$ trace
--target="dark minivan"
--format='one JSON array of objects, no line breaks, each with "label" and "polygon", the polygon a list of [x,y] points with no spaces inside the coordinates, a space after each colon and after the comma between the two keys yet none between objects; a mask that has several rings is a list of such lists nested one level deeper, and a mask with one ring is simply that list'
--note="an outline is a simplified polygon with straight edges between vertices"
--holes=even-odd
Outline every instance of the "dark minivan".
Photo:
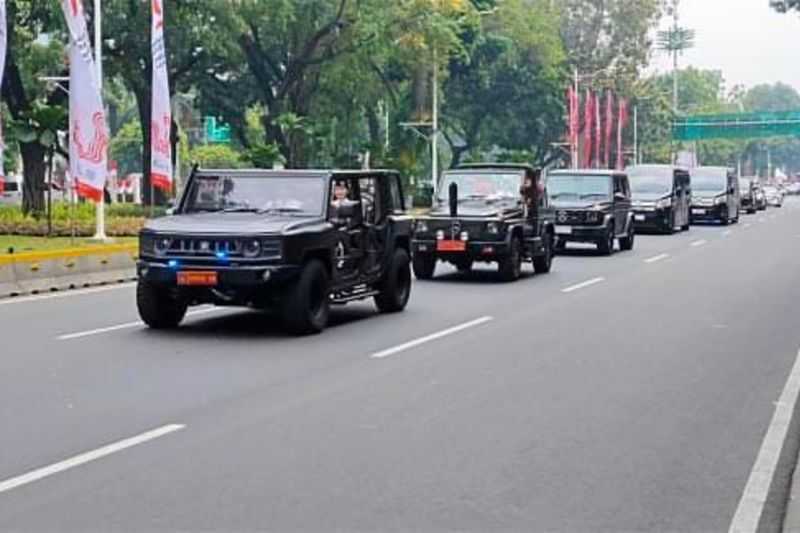
[{"label": "dark minivan", "polygon": [[744,177],[738,178],[740,194],[740,210],[744,211],[748,214],[752,214],[756,213],[757,209],[756,203],[757,187],[753,179]]},{"label": "dark minivan", "polygon": [[556,209],[556,250],[563,250],[568,242],[595,243],[600,252],[607,255],[613,253],[617,238],[623,251],[633,249],[635,232],[631,207],[631,195],[627,176],[623,172],[600,170],[560,170],[550,172],[547,179],[547,189],[551,204]]},{"label": "dark minivan", "polygon": [[688,230],[690,225],[690,210],[692,190],[690,174],[685,168],[667,165],[636,165],[626,170],[630,183],[632,195],[635,227],[637,231],[657,231],[669,234],[674,233],[676,229]]},{"label": "dark minivan", "polygon": [[740,202],[739,195],[739,182],[733,170],[725,167],[698,167],[691,170],[693,192],[692,199],[691,218],[693,223],[700,222],[719,222],[723,225],[738,222]]}]

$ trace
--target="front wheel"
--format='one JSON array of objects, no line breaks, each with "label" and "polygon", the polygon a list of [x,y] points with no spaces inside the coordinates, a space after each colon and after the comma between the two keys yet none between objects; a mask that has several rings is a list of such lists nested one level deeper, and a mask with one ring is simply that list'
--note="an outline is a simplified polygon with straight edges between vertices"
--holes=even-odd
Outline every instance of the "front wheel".
[{"label": "front wheel", "polygon": [[159,286],[143,280],[139,280],[137,286],[137,308],[142,321],[152,329],[174,329],[183,321],[188,308],[187,302],[182,299],[175,288]]},{"label": "front wheel", "polygon": [[298,280],[283,294],[282,311],[284,324],[290,332],[300,335],[319,333],[327,326],[330,312],[329,285],[329,278],[324,263],[314,258],[305,265]]},{"label": "front wheel", "polygon": [[597,245],[599,252],[603,255],[612,255],[614,251],[615,239],[613,228],[608,228],[605,238],[599,241]]},{"label": "front wheel", "polygon": [[401,248],[396,250],[394,254],[384,279],[378,288],[379,294],[375,296],[374,301],[379,310],[384,313],[390,313],[402,311],[407,305],[410,295],[412,282],[409,256],[407,251]]},{"label": "front wheel", "polygon": [[424,280],[429,280],[433,278],[436,266],[436,257],[431,254],[414,253],[412,261],[414,275],[419,279]]},{"label": "front wheel", "polygon": [[626,251],[631,251],[634,247],[635,235],[635,231],[632,223],[631,225],[628,234],[626,237],[620,238],[620,246],[621,250]]},{"label": "front wheel", "polygon": [[551,271],[553,255],[553,243],[554,239],[551,234],[547,233],[544,238],[543,243],[543,247],[544,249],[542,254],[533,258],[532,262],[533,262],[534,271],[538,274],[545,274]]},{"label": "front wheel", "polygon": [[502,257],[499,261],[499,267],[500,277],[503,281],[508,282],[516,281],[521,277],[522,265],[522,247],[520,239],[516,237],[512,237],[509,252],[506,256]]}]

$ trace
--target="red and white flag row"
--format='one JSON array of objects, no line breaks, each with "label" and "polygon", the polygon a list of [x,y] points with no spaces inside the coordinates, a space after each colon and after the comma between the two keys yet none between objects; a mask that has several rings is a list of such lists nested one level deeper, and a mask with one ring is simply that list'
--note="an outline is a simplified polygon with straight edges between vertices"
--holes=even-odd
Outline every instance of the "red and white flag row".
[{"label": "red and white flag row", "polygon": [[[567,92],[568,114],[568,142],[573,149],[580,152],[578,163],[582,168],[610,168],[613,163],[616,168],[621,170],[624,165],[623,131],[628,122],[628,101],[620,97],[615,104],[613,91],[607,90],[604,113],[600,94],[587,90],[583,99],[583,121],[581,121],[581,97],[571,86]],[[616,162],[611,161],[612,147],[614,143],[613,135],[616,128],[617,133],[616,142]],[[581,143],[581,132],[583,139]]]}]

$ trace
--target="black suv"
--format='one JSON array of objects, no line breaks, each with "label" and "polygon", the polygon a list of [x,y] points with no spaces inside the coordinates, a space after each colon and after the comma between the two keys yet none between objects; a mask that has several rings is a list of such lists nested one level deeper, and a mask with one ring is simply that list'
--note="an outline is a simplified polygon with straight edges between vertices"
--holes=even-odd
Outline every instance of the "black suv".
[{"label": "black suv", "polygon": [[498,262],[501,278],[505,281],[516,281],[521,275],[523,261],[531,261],[537,274],[550,271],[553,254],[554,234],[554,219],[541,178],[541,171],[530,166],[518,164],[474,164],[461,166],[443,173],[433,207],[428,215],[416,219],[412,244],[414,274],[421,279],[432,279],[438,260],[450,262],[463,272],[469,271],[475,262]]},{"label": "black suv", "polygon": [[225,306],[246,306],[279,311],[287,328],[298,334],[320,332],[327,324],[330,306],[373,297],[380,312],[392,312],[404,310],[411,292],[410,253],[411,218],[405,215],[400,176],[392,171],[326,171],[196,170],[190,177],[173,215],[149,222],[140,234],[137,299],[139,312],[144,322],[152,328],[174,328],[181,322],[189,305],[208,303]]},{"label": "black suv", "polygon": [[551,203],[556,208],[556,248],[563,251],[567,242],[595,243],[601,253],[608,255],[613,253],[618,238],[622,250],[630,250],[634,248],[635,230],[631,205],[631,195],[627,175],[621,172],[600,170],[561,170],[549,172],[547,180],[547,187]]}]

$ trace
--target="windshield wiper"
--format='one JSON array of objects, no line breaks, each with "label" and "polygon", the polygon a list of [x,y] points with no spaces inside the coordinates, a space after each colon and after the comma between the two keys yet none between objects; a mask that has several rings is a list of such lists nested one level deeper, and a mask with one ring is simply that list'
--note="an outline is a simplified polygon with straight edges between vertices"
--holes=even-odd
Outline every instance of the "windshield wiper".
[{"label": "windshield wiper", "polygon": [[257,212],[261,214],[280,213],[305,213],[305,210],[301,208],[291,207],[282,207],[278,208],[270,208],[257,210]]},{"label": "windshield wiper", "polygon": [[608,198],[608,195],[605,193],[590,193],[588,194],[579,195],[581,199],[586,199],[595,197]]},{"label": "windshield wiper", "polygon": [[252,207],[248,207],[240,206],[238,207],[234,207],[223,209],[218,212],[227,213],[247,213],[249,212],[256,213],[260,210]]}]

